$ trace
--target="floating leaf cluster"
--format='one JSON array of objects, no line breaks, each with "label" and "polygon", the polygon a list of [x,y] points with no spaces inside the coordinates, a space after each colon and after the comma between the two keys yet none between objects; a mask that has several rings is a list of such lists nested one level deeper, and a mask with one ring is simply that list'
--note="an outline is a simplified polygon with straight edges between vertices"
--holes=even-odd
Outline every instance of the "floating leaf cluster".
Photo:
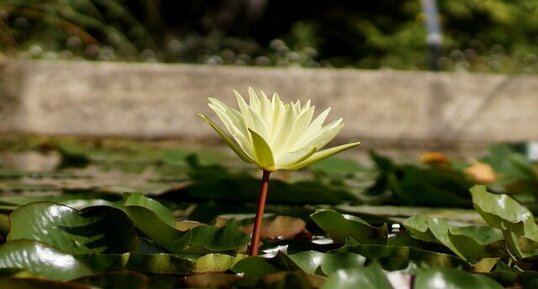
[{"label": "floating leaf cluster", "polygon": [[[273,181],[262,233],[262,256],[250,257],[246,255],[253,219],[252,211],[256,197],[257,180],[239,167],[221,167],[222,156],[208,152],[194,155],[175,149],[151,149],[125,145],[79,145],[63,142],[39,147],[62,154],[61,169],[40,174],[9,170],[1,170],[0,223],[0,288],[253,288],[535,288],[538,283],[538,228],[534,217],[538,193],[536,167],[521,154],[506,146],[493,147],[482,157],[468,162],[431,156],[423,158],[424,164],[401,164],[372,152],[373,168],[348,160],[333,159],[321,162],[300,173],[279,175]],[[114,176],[120,176],[113,168],[129,164],[123,171],[129,176],[138,175],[146,184],[127,183],[120,187],[86,175],[96,166]],[[496,177],[479,186],[466,169],[478,162],[491,167]],[[73,156],[86,162],[68,162]],[[124,153],[122,161],[118,156],[118,148]],[[147,172],[145,167],[151,167],[154,174]]]}]

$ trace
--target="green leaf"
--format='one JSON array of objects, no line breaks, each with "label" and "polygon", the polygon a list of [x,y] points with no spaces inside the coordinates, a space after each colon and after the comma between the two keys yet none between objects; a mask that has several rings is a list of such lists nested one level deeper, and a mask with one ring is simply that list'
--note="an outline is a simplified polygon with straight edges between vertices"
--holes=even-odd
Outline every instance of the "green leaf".
[{"label": "green leaf", "polygon": [[407,219],[403,224],[411,233],[414,237],[424,241],[440,243],[448,248],[461,258],[466,259],[470,258],[477,260],[491,256],[487,247],[502,246],[502,234],[500,230],[487,226],[481,226],[457,227],[450,225],[447,220],[420,215],[416,215]]},{"label": "green leaf", "polygon": [[407,219],[403,224],[411,233],[415,237],[421,240],[431,242],[437,242],[444,245],[461,258],[466,259],[462,254],[451,241],[448,235],[449,229],[450,227],[447,221],[442,219],[436,218],[431,218],[421,215],[417,215]]},{"label": "green leaf", "polygon": [[496,173],[501,176],[500,184],[506,184],[523,180],[532,181],[536,181],[538,177],[534,168],[530,162],[521,154],[516,152],[506,145],[498,145],[489,147],[485,156],[480,159],[480,161],[491,165]]},{"label": "green leaf", "polygon": [[52,280],[56,280],[65,281],[94,274],[94,272],[84,263],[78,260],[72,255],[68,254],[57,249],[39,242],[27,240],[10,241],[0,246],[0,268],[21,268]]},{"label": "green leaf", "polygon": [[124,202],[124,206],[129,207],[140,207],[145,208],[153,212],[160,222],[162,222],[168,225],[173,228],[175,228],[175,221],[170,210],[160,203],[156,201],[141,194],[127,194]]},{"label": "green leaf", "polygon": [[310,250],[309,251],[305,251],[294,254],[289,256],[303,271],[309,274],[317,274],[321,273],[320,270],[325,258],[326,253]]},{"label": "green leaf", "polygon": [[192,257],[181,256],[173,254],[158,253],[154,254],[149,254],[131,253],[126,266],[127,269],[148,273],[159,274],[179,274],[183,275],[190,274],[193,272],[195,262]]},{"label": "green leaf", "polygon": [[181,239],[176,242],[176,251],[179,251],[191,253],[199,253],[203,254],[211,252],[227,252],[236,251],[244,248],[251,240],[248,235],[238,230],[238,228],[232,225],[231,226],[217,227],[205,225],[191,229]]},{"label": "green leaf", "polygon": [[534,222],[534,217],[530,211],[506,194],[494,194],[487,192],[486,187],[482,185],[476,185],[470,189],[473,199],[474,208],[479,212],[486,222],[492,226],[503,230],[510,224],[517,234],[528,234],[528,236],[538,241],[538,227]]},{"label": "green leaf", "polygon": [[241,255],[233,256],[222,254],[208,254],[200,257],[196,260],[195,264],[194,273],[217,272],[224,272],[232,268],[234,264],[243,259],[247,257],[246,255]]},{"label": "green leaf", "polygon": [[185,234],[175,229],[175,221],[172,215],[171,211],[158,202],[140,194],[132,194],[127,196],[124,203],[125,209],[135,226],[146,235],[163,247],[170,251],[174,251],[176,248],[175,242]]},{"label": "green leaf", "polygon": [[[433,252],[415,247],[405,246],[392,246],[372,244],[370,245],[353,245],[345,246],[339,249],[340,252],[351,252],[359,254],[369,259],[377,260],[389,270],[402,269],[401,266],[405,268],[410,261],[419,264],[424,264],[433,267],[438,267],[442,268],[451,267],[458,267],[469,268],[469,264],[463,260],[455,256],[442,253]],[[400,266],[395,268],[391,267],[394,265]],[[385,266],[385,262],[390,266]]]},{"label": "green leaf", "polygon": [[379,264],[375,262],[366,267],[360,268],[341,269],[332,274],[323,285],[320,289],[331,289],[335,288],[342,289],[354,289],[358,288],[365,289],[392,289],[392,287]]},{"label": "green leaf", "polygon": [[451,242],[456,246],[463,256],[472,259],[478,260],[494,256],[495,257],[500,257],[500,251],[504,246],[503,236],[501,231],[495,228],[488,226],[471,226],[467,227],[451,227],[448,232],[448,236]]},{"label": "green leaf", "polygon": [[105,206],[97,207],[90,207],[81,211],[62,205],[47,202],[29,203],[17,209],[10,215],[11,229],[7,237],[8,241],[22,239],[34,240],[49,244],[68,253],[85,253],[94,252],[121,253],[136,250],[137,244],[136,232],[132,223],[123,211],[114,208]]},{"label": "green leaf", "polygon": [[12,211],[23,205],[36,202],[52,202],[72,207],[73,208],[81,209],[92,206],[106,205],[107,206],[115,207],[115,203],[113,201],[118,197],[109,195],[87,192],[82,193],[56,194],[46,195],[48,194],[28,195],[14,195],[0,196],[0,209]]},{"label": "green leaf", "polygon": [[364,265],[366,258],[358,254],[346,252],[333,252],[325,253],[314,251],[303,251],[289,256],[303,271],[309,274],[322,274],[327,276],[341,269],[346,269],[360,267]]},{"label": "green leaf", "polygon": [[406,204],[428,206],[456,206],[458,207],[470,205],[468,189],[472,185],[459,171],[445,170],[441,170],[433,168],[424,169],[409,165],[399,166],[396,173],[388,175],[388,183],[391,190],[397,197]]},{"label": "green leaf", "polygon": [[202,253],[235,251],[244,247],[250,240],[249,236],[241,232],[234,226],[217,227],[205,225],[199,226],[186,231],[180,231],[175,228],[176,224],[171,213],[167,208],[155,201],[142,195],[138,194],[127,197],[125,204],[126,210],[137,228],[168,251],[178,253],[184,252],[193,253]]},{"label": "green leaf", "polygon": [[468,273],[461,270],[449,268],[443,269],[422,269],[417,275],[415,279],[415,289],[444,289],[448,288],[455,289],[484,288],[493,289],[503,289],[504,287],[486,276]]},{"label": "green leaf", "polygon": [[256,277],[263,276],[273,273],[282,271],[276,266],[272,264],[262,257],[248,257],[238,262],[232,267],[232,271],[236,273],[241,273],[247,276],[252,277]]},{"label": "green leaf", "polygon": [[387,235],[387,226],[385,224],[380,227],[373,227],[363,220],[355,216],[342,214],[330,209],[321,209],[313,213],[311,217],[316,224],[332,238],[337,242],[342,243],[345,241],[346,237],[350,237],[362,244],[382,243],[386,243]]},{"label": "green leaf", "polygon": [[473,203],[475,208],[489,225],[502,231],[505,240],[511,252],[520,258],[536,254],[538,247],[538,226],[535,222],[534,217],[530,211],[509,196],[504,194],[494,194],[487,192],[485,186],[477,185],[470,189],[472,195]]},{"label": "green leaf", "polygon": [[365,214],[386,217],[390,217],[393,219],[401,217],[410,217],[419,214],[440,218],[448,219],[455,222],[466,223],[484,223],[482,217],[473,209],[446,208],[426,207],[391,206],[375,205],[350,205],[343,204],[334,207],[339,211],[351,214]]},{"label": "green leaf", "polygon": [[255,163],[254,160],[245,153],[235,142],[235,141],[230,138],[224,131],[208,118],[204,115],[199,113],[197,115],[206,121],[219,135],[226,143],[240,158],[246,162],[251,163]]},{"label": "green leaf", "polygon": [[245,258],[236,263],[232,268],[232,271],[236,273],[240,273],[244,274],[249,277],[255,277],[266,276],[266,275],[283,271],[296,271],[301,269],[290,257],[283,253],[279,251],[275,257],[269,258],[257,257],[259,256]]}]

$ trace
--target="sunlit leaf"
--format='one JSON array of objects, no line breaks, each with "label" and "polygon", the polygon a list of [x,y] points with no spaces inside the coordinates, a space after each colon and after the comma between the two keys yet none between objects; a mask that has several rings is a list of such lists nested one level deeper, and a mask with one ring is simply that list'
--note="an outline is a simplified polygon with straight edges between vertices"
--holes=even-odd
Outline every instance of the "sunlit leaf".
[{"label": "sunlit leaf", "polygon": [[168,251],[178,253],[184,252],[193,253],[202,253],[236,251],[242,249],[250,240],[249,236],[239,231],[237,227],[233,226],[216,227],[207,225],[197,226],[186,231],[181,231],[176,228],[176,223],[170,210],[157,202],[145,196],[137,194],[129,196],[125,203],[126,210],[137,228]]},{"label": "sunlit leaf", "polygon": [[512,253],[520,258],[536,254],[538,247],[538,226],[535,222],[534,217],[530,211],[509,196],[504,194],[493,194],[488,192],[484,186],[478,185],[470,189],[472,195],[474,207],[489,225],[502,231],[505,240]]},{"label": "sunlit leaf", "polygon": [[257,277],[281,271],[278,267],[268,262],[265,258],[261,257],[248,257],[238,262],[232,267],[232,271],[239,273],[245,274],[247,276]]},{"label": "sunlit leaf", "polygon": [[179,240],[176,243],[176,251],[180,251],[192,253],[203,253],[201,254],[212,252],[228,252],[245,250],[247,245],[250,241],[250,237],[243,232],[239,231],[237,227],[233,226],[216,227],[207,225],[197,227],[190,230]]},{"label": "sunlit leaf", "polygon": [[331,289],[335,288],[342,289],[353,289],[357,288],[366,289],[392,289],[392,287],[379,264],[375,262],[366,267],[358,268],[341,269],[333,273],[323,285],[320,289]]},{"label": "sunlit leaf", "polygon": [[241,260],[236,263],[232,268],[233,272],[245,274],[245,276],[254,277],[258,277],[282,271],[294,271],[301,270],[299,266],[288,256],[282,252],[278,252],[276,256],[271,258],[255,257],[248,257]]},{"label": "sunlit leaf", "polygon": [[[351,252],[356,253],[370,259],[377,260],[386,267],[391,267],[389,266],[385,266],[384,262],[388,261],[388,265],[393,264],[404,266],[407,266],[409,262],[413,262],[417,264],[424,264],[433,267],[445,268],[456,267],[468,268],[469,264],[463,260],[455,256],[426,250],[415,247],[405,246],[390,246],[384,245],[370,244],[368,245],[354,245],[342,247],[339,251],[342,252]],[[395,270],[400,268],[386,268]]]},{"label": "sunlit leaf", "polygon": [[39,241],[53,246],[66,252],[73,253],[105,252],[110,253],[121,253],[135,250],[137,246],[137,237],[133,224],[124,212],[115,208],[104,206],[87,208],[81,211],[76,210],[67,206],[46,202],[39,202],[26,205],[19,208],[10,215],[11,229],[7,237],[8,240],[26,239]]},{"label": "sunlit leaf", "polygon": [[501,241],[503,239],[501,231],[495,228],[487,226],[469,226],[463,227],[451,225],[447,220],[419,215],[408,218],[403,225],[409,230],[414,237],[424,241],[435,242],[439,243],[447,247],[458,256],[464,259],[473,259],[478,260],[482,258],[491,257],[493,253],[494,249],[502,248],[503,244]]},{"label": "sunlit leaf", "polygon": [[503,239],[502,232],[495,228],[488,226],[470,226],[466,227],[451,227],[448,232],[448,236],[452,243],[456,246],[463,256],[476,260],[489,257],[501,257],[500,253],[505,244]]},{"label": "sunlit leaf", "polygon": [[153,254],[140,254],[132,253],[129,257],[126,267],[131,270],[148,273],[163,274],[189,274],[193,272],[195,261],[192,257],[181,256],[172,254],[159,253]]},{"label": "sunlit leaf", "polygon": [[310,274],[322,274],[327,276],[338,270],[361,267],[365,264],[366,258],[358,254],[346,252],[333,252],[325,253],[313,251],[305,251],[288,256],[304,271]]},{"label": "sunlit leaf", "polygon": [[503,286],[491,279],[482,275],[468,273],[461,270],[449,268],[441,269],[430,269],[422,269],[417,275],[415,279],[415,289],[445,289],[449,288],[454,289],[482,288],[495,289],[503,289]]},{"label": "sunlit leaf", "polygon": [[233,256],[222,254],[208,254],[200,257],[196,260],[194,270],[193,272],[197,273],[214,272],[224,272],[230,269],[234,264],[243,259],[247,257],[246,255],[241,255]]},{"label": "sunlit leaf", "polygon": [[149,237],[165,248],[170,251],[174,251],[175,247],[174,243],[184,234],[181,231],[177,230],[175,221],[170,210],[158,202],[140,194],[127,195],[124,205],[130,219],[132,220],[136,227]]},{"label": "sunlit leaf", "polygon": [[0,268],[21,268],[52,280],[56,280],[65,281],[94,274],[94,271],[74,256],[42,243],[28,240],[17,240],[10,241],[0,246]]},{"label": "sunlit leaf", "polygon": [[346,237],[350,237],[360,243],[369,244],[376,243],[381,244],[386,243],[387,233],[387,229],[386,224],[377,228],[370,225],[362,219],[351,215],[341,214],[333,210],[327,209],[321,209],[312,214],[311,217],[316,224],[337,242],[342,243],[344,242]]},{"label": "sunlit leaf", "polygon": [[407,219],[404,223],[404,226],[410,231],[413,236],[422,240],[432,242],[438,242],[444,245],[460,257],[465,259],[465,258],[451,241],[448,236],[448,232],[450,227],[447,221],[442,219],[436,218],[431,218],[421,215],[417,215]]}]

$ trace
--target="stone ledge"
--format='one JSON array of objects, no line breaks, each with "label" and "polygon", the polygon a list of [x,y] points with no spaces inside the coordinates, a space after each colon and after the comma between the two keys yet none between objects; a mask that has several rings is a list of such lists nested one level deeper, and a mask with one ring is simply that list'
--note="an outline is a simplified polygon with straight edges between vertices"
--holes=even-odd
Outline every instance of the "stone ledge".
[{"label": "stone ledge", "polygon": [[538,76],[525,76],[408,72],[385,70],[376,71],[336,69],[265,68],[225,66],[75,62],[10,61],[0,64],[0,131],[59,135],[112,136],[152,138],[213,139],[215,135],[208,126],[197,118],[196,112],[210,113],[206,97],[217,97],[234,106],[233,88],[245,93],[249,85],[271,94],[276,89],[283,100],[311,99],[320,112],[325,107],[332,106],[330,117],[343,117],[346,125],[340,136],[342,140],[372,139],[393,142],[431,143],[452,144],[459,142],[479,143],[504,141],[511,142],[538,139],[538,95]]}]

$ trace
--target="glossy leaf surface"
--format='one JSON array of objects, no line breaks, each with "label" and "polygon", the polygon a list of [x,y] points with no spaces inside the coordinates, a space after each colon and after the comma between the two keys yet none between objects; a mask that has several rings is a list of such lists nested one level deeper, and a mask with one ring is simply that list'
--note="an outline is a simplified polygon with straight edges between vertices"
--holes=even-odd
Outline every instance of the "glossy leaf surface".
[{"label": "glossy leaf surface", "polygon": [[30,203],[19,208],[10,215],[11,229],[7,237],[8,241],[21,239],[34,240],[49,244],[68,253],[88,253],[92,252],[119,253],[136,250],[137,244],[137,237],[133,224],[124,212],[115,208],[103,206],[87,208],[81,211],[66,206],[48,202]]},{"label": "glossy leaf surface", "polygon": [[0,246],[0,268],[20,268],[52,280],[56,280],[65,281],[94,274],[94,271],[85,264],[72,255],[61,251],[57,249],[39,242],[27,240],[17,240],[8,242]]},{"label": "glossy leaf surface", "polygon": [[346,237],[350,237],[360,243],[368,244],[375,243],[385,243],[387,236],[387,229],[386,224],[376,228],[370,225],[366,222],[358,217],[350,215],[341,214],[333,210],[325,209],[317,211],[311,215],[311,217],[317,225],[336,241],[336,242],[343,243]]}]

